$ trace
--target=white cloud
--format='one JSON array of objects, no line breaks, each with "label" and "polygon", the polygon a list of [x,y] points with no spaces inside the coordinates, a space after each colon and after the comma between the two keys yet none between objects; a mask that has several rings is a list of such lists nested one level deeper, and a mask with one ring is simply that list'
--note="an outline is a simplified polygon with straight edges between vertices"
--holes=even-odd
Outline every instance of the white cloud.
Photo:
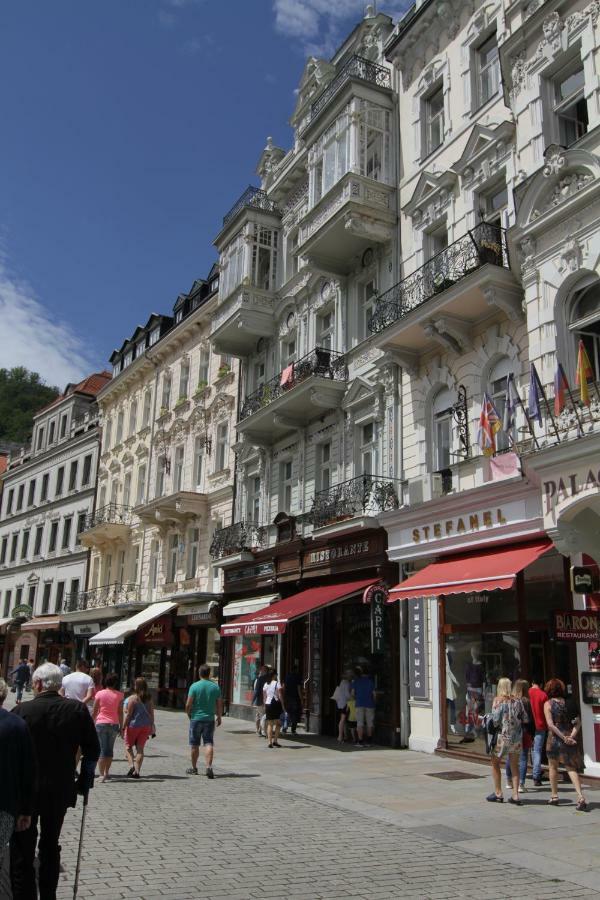
[{"label": "white cloud", "polygon": [[[341,42],[348,30],[364,16],[366,5],[365,0],[273,0],[273,7],[275,15],[275,27],[282,35],[299,41],[299,47],[305,55],[330,56]],[[381,4],[377,9],[396,19],[410,6],[410,0],[391,0],[386,4]]]},{"label": "white cloud", "polygon": [[0,366],[4,368],[23,366],[38,373],[49,385],[63,388],[69,382],[76,382],[98,368],[83,341],[69,324],[58,320],[40,301],[29,284],[16,276],[9,270],[4,256],[0,253]]}]

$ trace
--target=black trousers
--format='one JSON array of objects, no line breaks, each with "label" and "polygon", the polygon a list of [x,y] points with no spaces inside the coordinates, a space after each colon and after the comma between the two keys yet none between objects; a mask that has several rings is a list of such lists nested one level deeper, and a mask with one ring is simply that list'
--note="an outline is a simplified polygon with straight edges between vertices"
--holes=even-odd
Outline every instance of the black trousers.
[{"label": "black trousers", "polygon": [[60,869],[60,835],[67,808],[56,796],[43,796],[38,798],[37,810],[32,817],[31,826],[25,831],[12,834],[10,848],[11,880],[13,900],[34,900],[38,898],[34,865],[36,847],[39,832],[39,869],[38,880],[40,900],[56,900],[56,892]]}]

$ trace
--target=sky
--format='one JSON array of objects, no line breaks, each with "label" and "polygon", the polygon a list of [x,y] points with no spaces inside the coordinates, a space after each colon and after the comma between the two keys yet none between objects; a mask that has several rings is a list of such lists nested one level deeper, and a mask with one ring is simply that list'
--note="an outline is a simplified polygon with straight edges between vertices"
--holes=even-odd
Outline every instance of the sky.
[{"label": "sky", "polygon": [[[305,60],[310,55],[328,57],[364,14],[365,0],[80,0],[4,0],[0,4],[0,112],[2,120],[0,147],[0,367],[25,366],[60,388],[106,366],[111,352],[154,312],[170,313],[178,294],[189,290],[195,278],[206,276],[217,256],[212,243],[223,217],[249,183],[258,183],[254,171],[268,135],[286,150],[291,144],[290,118]],[[397,18],[406,0],[390,0],[377,7]]]}]

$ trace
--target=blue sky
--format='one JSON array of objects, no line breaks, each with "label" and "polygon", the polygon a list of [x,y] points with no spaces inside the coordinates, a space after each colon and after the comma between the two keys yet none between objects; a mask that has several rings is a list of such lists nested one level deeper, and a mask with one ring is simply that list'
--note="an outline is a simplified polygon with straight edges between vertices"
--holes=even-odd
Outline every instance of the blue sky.
[{"label": "blue sky", "polygon": [[[0,366],[26,365],[59,386],[105,364],[111,352],[152,311],[169,312],[178,293],[207,273],[216,256],[212,244],[223,215],[253,178],[254,168],[268,136],[287,149],[292,137],[287,122],[293,109],[295,89],[308,53],[329,55],[336,44],[363,15],[363,0],[75,0],[22,0],[0,4],[0,100],[3,122],[0,163]],[[380,11],[399,11],[401,0],[394,0]]]}]

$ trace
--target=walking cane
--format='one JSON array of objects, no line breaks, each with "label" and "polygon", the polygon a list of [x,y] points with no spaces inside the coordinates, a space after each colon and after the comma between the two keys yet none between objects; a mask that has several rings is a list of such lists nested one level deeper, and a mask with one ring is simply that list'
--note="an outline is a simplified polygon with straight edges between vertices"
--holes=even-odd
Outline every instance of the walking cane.
[{"label": "walking cane", "polygon": [[89,791],[85,791],[83,795],[83,808],[80,831],[78,852],[73,891],[73,900],[77,900],[79,878],[82,848],[84,829],[88,803]]}]

